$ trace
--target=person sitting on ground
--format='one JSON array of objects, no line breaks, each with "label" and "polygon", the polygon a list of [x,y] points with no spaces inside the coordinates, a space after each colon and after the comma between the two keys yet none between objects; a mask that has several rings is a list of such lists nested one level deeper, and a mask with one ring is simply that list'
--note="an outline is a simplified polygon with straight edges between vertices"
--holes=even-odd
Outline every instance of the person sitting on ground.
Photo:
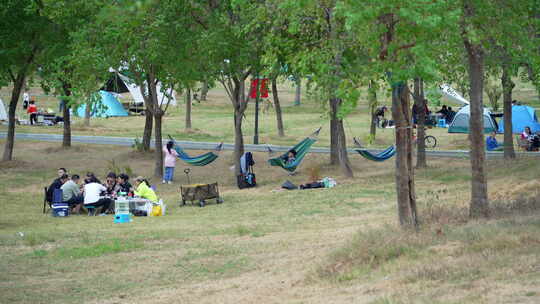
[{"label": "person sitting on ground", "polygon": [[147,199],[153,202],[157,202],[158,200],[156,193],[150,187],[150,185],[146,179],[141,176],[138,176],[135,180],[134,184],[136,189],[134,192],[135,195],[145,199]]},{"label": "person sitting on ground", "polygon": [[117,179],[117,183],[119,186],[119,192],[122,192],[127,194],[132,191],[132,186],[129,182],[129,177],[127,174],[123,173],[122,173],[118,175]]},{"label": "person sitting on ground", "polygon": [[58,176],[50,185],[47,189],[46,196],[46,201],[50,203],[52,203],[54,189],[60,189],[63,183],[61,179],[66,173],[67,175],[67,170],[64,168],[59,168],[57,171]]},{"label": "person sitting on ground", "polygon": [[34,100],[31,100],[27,110],[27,112],[29,115],[30,124],[33,125],[35,124],[33,123],[37,123],[37,107]]},{"label": "person sitting on ground", "polygon": [[502,151],[503,149],[503,147],[498,144],[496,137],[496,132],[492,132],[486,139],[486,149],[489,151]]},{"label": "person sitting on ground", "polygon": [[110,196],[116,196],[120,189],[120,187],[117,183],[117,177],[115,173],[113,172],[109,172],[106,178],[106,181],[104,185],[107,189],[106,193]]},{"label": "person sitting on ground", "polygon": [[292,149],[288,151],[286,158],[286,164],[289,165],[294,163],[296,159],[297,151],[293,149]]},{"label": "person sitting on ground", "polygon": [[67,179],[62,186],[61,188],[63,192],[63,202],[68,204],[72,209],[74,213],[80,213],[81,203],[82,205],[84,198],[81,193],[80,188],[78,184],[80,178],[78,174],[71,175],[71,179]]},{"label": "person sitting on ground", "polygon": [[109,208],[112,202],[112,200],[108,198],[100,198],[101,194],[107,191],[107,188],[98,182],[96,178],[86,178],[84,188],[84,206],[86,207],[91,206],[95,208],[102,207],[100,215],[106,215],[105,213]]},{"label": "person sitting on ground", "polygon": [[532,132],[529,126],[526,126],[523,131],[521,135],[521,139],[527,141],[528,145],[527,148],[526,146],[527,151],[537,151],[540,147],[540,137]]}]

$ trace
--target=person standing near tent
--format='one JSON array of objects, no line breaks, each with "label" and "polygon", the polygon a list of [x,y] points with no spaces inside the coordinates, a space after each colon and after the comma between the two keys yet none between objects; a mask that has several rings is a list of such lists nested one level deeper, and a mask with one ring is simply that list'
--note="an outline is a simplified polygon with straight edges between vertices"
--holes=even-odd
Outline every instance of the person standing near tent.
[{"label": "person standing near tent", "polygon": [[29,115],[30,124],[33,125],[35,124],[33,123],[37,123],[37,107],[34,100],[31,100],[27,110],[27,112]]},{"label": "person standing near tent", "polygon": [[173,141],[169,141],[163,149],[164,157],[164,174],[163,181],[161,181],[165,184],[166,183],[171,184],[174,176],[174,172],[176,163],[176,158],[178,157],[178,153],[173,149],[174,145]]}]

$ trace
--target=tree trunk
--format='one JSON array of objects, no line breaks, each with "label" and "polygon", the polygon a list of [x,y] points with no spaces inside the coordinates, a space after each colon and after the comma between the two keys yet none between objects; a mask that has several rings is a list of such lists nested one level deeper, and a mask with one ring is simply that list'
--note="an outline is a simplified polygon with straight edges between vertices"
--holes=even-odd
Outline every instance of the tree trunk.
[{"label": "tree trunk", "polygon": [[[145,107],[145,123],[142,140],[142,149],[146,152],[150,151],[151,140],[153,127],[153,122],[152,101],[150,97],[150,92],[147,85],[145,81],[139,80],[138,86],[142,96],[143,96],[143,100]],[[141,79],[142,76],[138,75],[137,79]]]},{"label": "tree trunk", "polygon": [[339,165],[343,172],[346,177],[353,177],[353,173],[351,167],[347,152],[346,137],[343,125],[343,120],[338,118],[337,114],[341,101],[339,98],[333,97],[335,98],[331,98],[329,102],[331,107],[331,165]]},{"label": "tree trunk", "polygon": [[201,96],[200,100],[202,101],[206,101],[209,89],[208,81],[204,80],[206,81],[203,81],[201,89]]},{"label": "tree trunk", "polygon": [[350,178],[354,177],[350,162],[348,156],[345,131],[343,124],[343,120],[340,119],[338,122],[338,144],[339,150],[338,148],[339,163],[343,173],[346,177]]},{"label": "tree trunk", "polygon": [[229,87],[229,89],[232,94],[230,95],[234,110],[234,119],[235,137],[234,154],[235,172],[235,176],[241,175],[241,168],[240,159],[244,152],[244,142],[243,138],[242,125],[244,114],[247,108],[247,102],[245,96],[245,87],[244,82],[250,73],[246,74],[244,79],[233,77],[232,83]]},{"label": "tree trunk", "polygon": [[92,109],[93,100],[91,97],[87,102],[86,104],[84,120],[84,126],[89,127],[90,125],[91,107]]},{"label": "tree trunk", "polygon": [[272,78],[272,94],[275,108],[277,124],[278,134],[278,136],[283,137],[285,136],[282,117],[282,113],[277,88],[277,82],[276,78]]},{"label": "tree trunk", "polygon": [[153,116],[152,112],[148,108],[148,102],[145,111],[145,125],[143,133],[142,144],[143,151],[147,152],[150,151],[151,140],[153,128]]},{"label": "tree trunk", "polygon": [[378,104],[377,97],[377,86],[375,82],[370,80],[368,90],[368,99],[369,107],[371,115],[370,132],[370,143],[374,141],[376,137],[377,119],[376,112]]},{"label": "tree trunk", "polygon": [[425,129],[426,105],[426,101],[424,97],[423,86],[423,80],[417,77],[414,82],[414,93],[415,99],[414,101],[417,106],[417,109],[419,109],[418,117],[417,132],[417,159],[416,168],[423,168],[427,167],[425,148]]},{"label": "tree trunk", "polygon": [[395,122],[396,152],[396,185],[397,197],[399,220],[402,227],[416,227],[418,223],[415,192],[413,159],[412,154],[412,129],[410,107],[409,91],[406,83],[402,83],[392,84],[392,115]]},{"label": "tree trunk", "polygon": [[339,138],[338,129],[339,129],[337,116],[336,114],[335,116],[333,111],[331,112],[330,129],[330,164],[334,166],[338,165],[339,163],[339,155],[338,136]]},{"label": "tree trunk", "polygon": [[192,128],[191,117],[192,102],[191,95],[191,89],[187,87],[185,99],[186,105],[185,124],[185,130],[188,131]]},{"label": "tree trunk", "polygon": [[300,77],[295,75],[295,80],[296,86],[294,104],[296,106],[300,106],[301,104],[301,79]]},{"label": "tree trunk", "polygon": [[[71,125],[70,110],[71,106],[69,104],[69,100],[63,100],[62,102],[64,103],[63,110],[63,138],[62,147],[67,148],[71,147]],[[65,83],[63,83],[63,87],[64,93],[67,97],[71,96],[71,86]]]},{"label": "tree trunk", "polygon": [[241,175],[241,168],[240,159],[244,152],[244,145],[242,127],[243,113],[235,109],[234,121],[235,135],[234,156],[235,166],[235,170],[236,176]]},{"label": "tree trunk", "polygon": [[[157,177],[163,177],[163,154],[162,149],[163,145],[162,138],[162,119],[163,115],[156,114],[154,118],[155,128],[154,126],[155,149],[155,168],[154,175]],[[162,112],[159,109],[158,112]]]},{"label": "tree trunk", "polygon": [[471,144],[470,158],[472,170],[470,213],[470,217],[487,217],[489,211],[488,206],[487,181],[485,171],[485,157],[484,134],[483,103],[484,64],[484,54],[481,46],[472,44],[465,39],[465,47],[467,51],[469,67],[470,97],[470,135],[469,137]]},{"label": "tree trunk", "polygon": [[20,72],[14,82],[9,106],[8,115],[8,129],[4,151],[3,157],[3,161],[8,161],[12,160],[14,144],[15,130],[15,117],[17,105],[25,80],[25,72]]},{"label": "tree trunk", "polygon": [[164,114],[158,101],[157,96],[157,91],[155,78],[151,72],[149,72],[147,78],[148,76],[148,83],[149,99],[151,102],[151,111],[154,116],[154,129],[155,151],[155,164],[154,177],[163,177],[163,154],[162,149],[163,145],[162,140],[162,118]]},{"label": "tree trunk", "polygon": [[503,88],[503,102],[504,136],[504,159],[513,159],[516,157],[514,149],[513,139],[513,135],[512,128],[513,130],[512,119],[512,91],[515,85],[511,78],[509,71],[509,67],[505,64],[503,64],[503,71],[501,79],[501,83]]}]

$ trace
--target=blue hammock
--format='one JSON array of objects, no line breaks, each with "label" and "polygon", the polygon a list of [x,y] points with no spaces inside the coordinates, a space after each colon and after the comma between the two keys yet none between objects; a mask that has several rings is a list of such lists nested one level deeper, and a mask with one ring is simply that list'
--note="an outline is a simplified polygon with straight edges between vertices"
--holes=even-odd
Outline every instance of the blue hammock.
[{"label": "blue hammock", "polygon": [[384,161],[392,157],[393,157],[396,152],[395,146],[392,146],[379,153],[375,154],[372,153],[367,150],[363,149],[355,149],[355,151],[367,159],[379,162]]}]

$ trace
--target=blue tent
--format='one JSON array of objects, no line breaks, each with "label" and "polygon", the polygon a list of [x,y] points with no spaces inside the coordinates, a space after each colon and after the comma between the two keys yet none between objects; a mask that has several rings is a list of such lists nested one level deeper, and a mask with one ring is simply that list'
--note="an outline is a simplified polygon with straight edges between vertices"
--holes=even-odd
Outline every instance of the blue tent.
[{"label": "blue tent", "polygon": [[[540,131],[540,123],[538,123],[537,117],[534,108],[528,106],[518,105],[514,105],[512,108],[512,133],[517,134],[522,133],[527,125],[530,127],[532,132]],[[498,133],[504,133],[504,119],[501,119],[499,124]]]},{"label": "blue tent", "polygon": [[[124,108],[120,102],[109,92],[103,91],[99,91],[100,102],[94,102],[92,105],[91,117],[105,117],[124,116],[128,116],[128,112]],[[85,117],[86,104],[83,104],[76,109],[75,115],[79,117]]]}]

